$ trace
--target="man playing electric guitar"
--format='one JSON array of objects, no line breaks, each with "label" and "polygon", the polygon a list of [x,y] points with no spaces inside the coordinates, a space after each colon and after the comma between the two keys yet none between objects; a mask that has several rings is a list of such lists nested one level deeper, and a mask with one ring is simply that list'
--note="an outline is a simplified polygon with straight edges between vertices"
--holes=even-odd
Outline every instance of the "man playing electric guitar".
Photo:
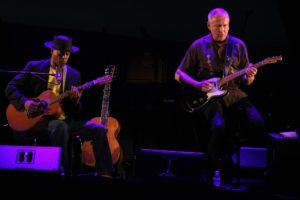
[{"label": "man playing electric guitar", "polygon": [[[38,61],[29,61],[23,70],[29,72],[38,72],[49,73],[49,76],[38,75],[31,73],[23,73],[16,76],[8,83],[5,92],[11,104],[8,108],[7,113],[15,108],[18,111],[27,113],[28,119],[41,118],[30,130],[25,130],[25,135],[42,136],[48,137],[52,145],[61,147],[61,164],[62,168],[67,175],[70,175],[71,169],[68,152],[68,145],[70,138],[80,134],[81,140],[92,140],[96,161],[95,169],[98,175],[109,176],[114,172],[110,151],[106,134],[107,130],[104,126],[91,121],[79,120],[78,115],[81,108],[80,99],[83,90],[86,86],[79,86],[81,82],[81,75],[79,71],[67,65],[71,53],[79,51],[78,47],[72,45],[72,39],[67,36],[60,35],[54,36],[53,41],[49,41],[44,43],[46,47],[51,49],[51,58]],[[61,97],[57,99],[58,103],[52,105],[47,100],[54,96]],[[52,106],[57,109],[48,109]],[[41,101],[33,99],[38,97]]]},{"label": "man playing electric guitar", "polygon": [[[212,77],[221,78],[245,68],[245,73],[240,77],[229,82],[222,87],[228,91],[227,95],[220,93],[221,98],[217,98],[213,101],[209,102],[199,110],[191,110],[197,119],[208,126],[209,132],[209,138],[207,142],[207,152],[209,160],[209,178],[213,175],[219,160],[226,156],[226,145],[225,141],[229,138],[225,134],[227,118],[227,113],[236,114],[236,117],[243,121],[244,130],[249,130],[249,134],[262,133],[264,121],[259,113],[249,100],[246,93],[240,89],[240,85],[249,85],[253,83],[258,68],[252,67],[249,63],[248,54],[246,46],[244,42],[237,38],[228,34],[230,18],[226,10],[221,8],[217,8],[210,11],[208,15],[207,27],[211,33],[198,39],[191,44],[175,73],[175,80],[184,86],[206,94],[213,91],[217,86],[218,82]],[[199,130],[199,133],[204,131]]]}]

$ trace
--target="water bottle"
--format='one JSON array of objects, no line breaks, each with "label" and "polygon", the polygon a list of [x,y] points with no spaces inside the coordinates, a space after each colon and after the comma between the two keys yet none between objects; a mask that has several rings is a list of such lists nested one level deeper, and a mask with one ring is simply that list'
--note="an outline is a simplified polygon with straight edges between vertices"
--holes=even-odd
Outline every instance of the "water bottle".
[{"label": "water bottle", "polygon": [[217,170],[216,169],[213,179],[213,185],[217,187],[220,187],[221,185],[221,179],[220,172]]}]

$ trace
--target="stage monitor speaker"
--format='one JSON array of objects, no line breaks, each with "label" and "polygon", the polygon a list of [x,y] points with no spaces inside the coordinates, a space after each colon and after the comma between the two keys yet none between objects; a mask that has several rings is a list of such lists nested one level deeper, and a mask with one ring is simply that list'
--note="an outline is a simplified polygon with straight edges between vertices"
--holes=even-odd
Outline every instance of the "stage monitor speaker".
[{"label": "stage monitor speaker", "polygon": [[[267,167],[268,155],[268,150],[267,148],[259,147],[247,147],[243,146],[241,147],[240,148],[240,161],[239,165],[242,167],[250,167],[265,168]],[[235,153],[232,157],[233,160],[236,164],[237,162],[237,153]]]},{"label": "stage monitor speaker", "polygon": [[52,171],[60,171],[60,160],[61,148],[59,147],[24,146],[23,146],[0,145],[0,169],[13,170],[29,170]]}]

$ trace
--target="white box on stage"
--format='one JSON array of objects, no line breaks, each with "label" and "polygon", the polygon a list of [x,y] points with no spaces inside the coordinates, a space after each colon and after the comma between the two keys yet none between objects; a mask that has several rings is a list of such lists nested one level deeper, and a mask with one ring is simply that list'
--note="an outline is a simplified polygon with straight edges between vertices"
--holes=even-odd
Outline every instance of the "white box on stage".
[{"label": "white box on stage", "polygon": [[17,170],[30,170],[53,171],[60,171],[60,162],[61,148],[59,147],[32,146],[24,146],[4,145],[0,145],[0,169]]}]

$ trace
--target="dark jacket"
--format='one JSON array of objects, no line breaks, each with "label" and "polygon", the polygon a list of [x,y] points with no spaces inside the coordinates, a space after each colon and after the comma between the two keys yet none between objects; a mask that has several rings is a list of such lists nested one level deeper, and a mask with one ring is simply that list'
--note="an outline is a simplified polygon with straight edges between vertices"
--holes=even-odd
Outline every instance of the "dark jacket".
[{"label": "dark jacket", "polygon": [[[7,85],[5,92],[6,95],[11,104],[13,104],[18,111],[24,109],[24,104],[27,99],[31,98],[35,98],[39,96],[43,92],[47,90],[48,80],[48,75],[39,75],[28,73],[21,73],[14,77]],[[29,61],[25,67],[24,67],[23,71],[30,72],[36,72],[49,73],[50,63],[50,59],[46,59],[38,61]],[[81,76],[79,72],[73,68],[67,65],[67,73],[65,85],[65,91],[70,90],[72,86],[79,86],[81,83]],[[62,105],[63,109],[68,116],[73,115],[79,112],[81,105],[76,105],[67,98],[63,98]]]}]

